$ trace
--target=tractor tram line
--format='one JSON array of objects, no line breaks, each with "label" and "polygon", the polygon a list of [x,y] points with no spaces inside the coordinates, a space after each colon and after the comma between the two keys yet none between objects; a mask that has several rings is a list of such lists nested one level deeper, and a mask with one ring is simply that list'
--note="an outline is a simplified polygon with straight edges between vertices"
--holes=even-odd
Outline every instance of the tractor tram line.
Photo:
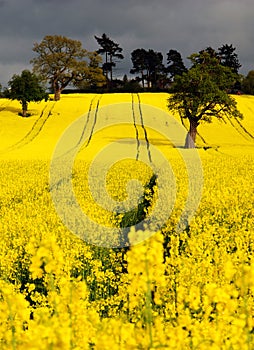
[{"label": "tractor tram line", "polygon": [[140,159],[139,158],[140,148],[140,144],[138,128],[136,122],[135,112],[134,107],[134,95],[133,93],[131,94],[132,100],[132,113],[134,128],[135,128],[136,142],[137,145],[136,160]]},{"label": "tractor tram line", "polygon": [[96,96],[94,96],[91,100],[90,102],[89,109],[88,111],[86,120],[83,127],[81,135],[75,147],[78,147],[82,141],[84,137],[85,132],[87,128],[87,126],[89,122],[92,109],[93,104],[95,99],[96,99]]},{"label": "tractor tram line", "polygon": [[140,121],[141,121],[141,126],[143,131],[146,144],[147,151],[149,162],[152,163],[151,151],[150,150],[150,145],[146,128],[144,124],[144,119],[141,105],[141,101],[139,93],[137,93],[138,105]]},{"label": "tractor tram line", "polygon": [[254,137],[243,125],[236,117],[235,120],[240,127],[250,138],[254,139]]},{"label": "tractor tram line", "polygon": [[3,153],[15,150],[15,149],[19,149],[25,146],[33,141],[41,132],[41,131],[51,115],[52,115],[52,111],[56,103],[55,101],[54,103],[49,110],[48,113],[45,113],[46,109],[47,109],[48,105],[45,106],[42,111],[39,117],[35,122],[32,127],[26,135],[20,140],[14,144],[10,146],[3,151],[1,152]]},{"label": "tractor tram line", "polygon": [[[87,146],[89,145],[91,140],[94,133],[94,130],[97,122],[99,107],[102,97],[102,95],[98,98],[95,111],[94,118],[90,133],[89,137],[85,146],[85,147],[89,147]],[[90,114],[89,117],[90,119]]]},{"label": "tractor tram line", "polygon": [[[232,127],[245,139],[249,141],[248,136],[250,137],[253,139],[254,139],[253,135],[250,134],[240,122],[240,121],[235,118],[236,123],[237,121],[238,126],[236,126],[232,120],[227,115],[227,119]],[[248,135],[247,137],[246,135],[247,135]]]}]

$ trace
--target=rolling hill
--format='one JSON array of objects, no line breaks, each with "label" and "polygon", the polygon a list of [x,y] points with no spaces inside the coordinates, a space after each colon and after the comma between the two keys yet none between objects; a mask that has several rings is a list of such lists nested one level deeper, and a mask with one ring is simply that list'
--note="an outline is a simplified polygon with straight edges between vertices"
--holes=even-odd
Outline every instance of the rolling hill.
[{"label": "rolling hill", "polygon": [[[25,119],[18,116],[20,105],[17,101],[12,101],[5,99],[0,99],[0,159],[50,159],[58,141],[65,130],[76,122],[80,133],[77,137],[76,143],[89,143],[84,147],[90,152],[92,147],[98,150],[112,140],[128,138],[144,140],[148,138],[148,142],[159,148],[164,147],[164,152],[168,152],[167,148],[172,143],[159,133],[169,128],[167,116],[170,119],[170,114],[167,108],[168,93],[143,93],[141,94],[105,94],[101,95],[91,94],[80,94],[62,95],[61,100],[57,102],[51,101],[29,104],[30,117]],[[202,149],[206,149],[211,152],[215,150],[233,154],[241,152],[253,153],[254,148],[254,96],[241,95],[243,96],[234,96],[237,100],[239,110],[245,115],[243,120],[224,119],[220,120],[215,119],[211,124],[204,123],[200,125],[197,146]],[[145,130],[146,125],[149,130]],[[174,117],[179,120],[178,116]]]}]

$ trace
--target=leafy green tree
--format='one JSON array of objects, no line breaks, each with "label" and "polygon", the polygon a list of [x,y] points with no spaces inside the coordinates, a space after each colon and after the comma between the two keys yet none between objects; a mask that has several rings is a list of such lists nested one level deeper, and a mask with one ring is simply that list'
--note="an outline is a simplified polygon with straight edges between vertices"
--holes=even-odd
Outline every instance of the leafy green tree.
[{"label": "leafy green tree", "polygon": [[[189,57],[193,64],[191,68],[180,76],[176,76],[171,90],[172,94],[168,101],[168,108],[173,111],[177,111],[182,119],[187,118],[189,122],[189,129],[185,143],[185,148],[194,148],[196,139],[197,129],[201,121],[207,122],[211,122],[213,117],[220,118],[226,115],[230,117],[238,118],[242,118],[242,114],[237,109],[236,101],[232,97],[228,95],[227,90],[229,84],[233,84],[236,78],[236,74],[228,67],[222,66],[217,58],[211,56],[206,52],[194,54]],[[198,58],[202,63],[196,64]]]},{"label": "leafy green tree", "polygon": [[[97,58],[95,53],[88,52],[87,50],[83,49],[80,41],[71,39],[60,35],[49,35],[44,37],[41,43],[34,43],[33,51],[39,56],[31,60],[34,68],[34,72],[38,73],[44,80],[50,82],[54,94],[54,98],[56,101],[60,99],[61,92],[70,84],[75,86],[83,81],[91,79],[93,83],[97,82],[97,78],[101,83],[101,75],[98,67],[94,67],[94,64],[98,58]],[[96,68],[96,74],[94,74],[94,68]]]},{"label": "leafy green tree", "polygon": [[161,52],[157,52],[151,49],[149,49],[147,53],[146,61],[147,71],[147,76],[146,78],[148,83],[148,87],[151,88],[155,88],[160,86],[160,82],[164,80],[165,78],[166,73],[166,69],[163,63],[163,56]]},{"label": "leafy green tree", "polygon": [[22,107],[22,117],[26,117],[27,115],[28,103],[32,101],[37,102],[48,99],[48,95],[46,92],[39,79],[36,75],[32,73],[28,70],[23,70],[20,76],[15,74],[12,78],[8,83],[10,88],[8,91],[7,97],[13,100],[17,100],[21,103]]},{"label": "leafy green tree", "polygon": [[166,69],[168,74],[170,74],[171,81],[175,79],[173,78],[177,75],[182,75],[185,71],[186,73],[187,69],[184,64],[182,58],[181,54],[176,50],[171,49],[167,54],[167,63],[168,65]]},{"label": "leafy green tree", "polygon": [[[104,33],[103,32],[102,37],[95,36],[95,38],[97,42],[101,48],[96,52],[99,54],[105,54],[105,62],[103,65],[103,69],[105,73],[107,80],[108,81],[112,82],[113,78],[113,69],[116,65],[116,60],[119,59],[123,59],[124,57],[122,54],[123,49],[116,43],[112,40]],[[110,74],[110,78],[109,79],[108,73]]]},{"label": "leafy green tree", "polygon": [[241,82],[242,78],[239,74],[238,72],[241,66],[240,62],[239,61],[238,56],[235,52],[236,48],[231,45],[225,44],[218,49],[218,54],[220,58],[221,64],[226,67],[229,67],[234,73],[238,74],[238,78],[233,85],[229,87],[231,92],[234,93],[237,91],[241,90]]},{"label": "leafy green tree", "polygon": [[82,74],[81,72],[73,81],[73,85],[81,89],[89,89],[87,90],[93,89],[104,86],[106,82],[106,79],[104,75],[102,70],[99,65],[101,64],[102,60],[101,56],[96,52],[89,52],[88,54],[89,60],[88,69]]},{"label": "leafy green tree", "polygon": [[128,75],[124,75],[123,80],[123,84],[122,91],[127,92],[140,92],[142,88],[138,80],[134,79],[129,80],[127,76]]},{"label": "leafy green tree", "polygon": [[242,86],[244,93],[254,95],[254,70],[252,70],[248,72],[247,76],[243,79]]},{"label": "leafy green tree", "polygon": [[166,77],[166,69],[163,63],[163,56],[161,52],[156,52],[151,49],[147,50],[143,49],[135,49],[131,54],[131,58],[133,67],[130,71],[131,74],[135,74],[137,73],[141,74],[140,80],[142,84],[143,89],[145,86],[144,82],[147,81],[147,88],[154,88],[159,86],[161,81],[163,81]]},{"label": "leafy green tree", "polygon": [[130,71],[131,74],[141,74],[141,77],[137,79],[140,81],[141,81],[143,90],[145,87],[145,83],[146,73],[145,73],[147,68],[146,61],[147,52],[145,49],[141,48],[142,49],[135,49],[131,54],[131,59],[133,67]]},{"label": "leafy green tree", "polygon": [[220,61],[221,59],[217,51],[210,46],[206,48],[200,51],[199,50],[199,55],[195,58],[195,62],[194,64],[198,63],[202,63],[203,59],[203,55],[204,53],[208,54],[211,58],[215,58],[219,60]]}]

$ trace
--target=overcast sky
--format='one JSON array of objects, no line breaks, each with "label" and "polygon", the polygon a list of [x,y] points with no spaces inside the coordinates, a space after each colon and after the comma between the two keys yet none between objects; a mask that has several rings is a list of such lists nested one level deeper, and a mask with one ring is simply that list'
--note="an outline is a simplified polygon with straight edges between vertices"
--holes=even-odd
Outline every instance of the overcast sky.
[{"label": "overcast sky", "polygon": [[189,63],[186,58],[192,53],[210,46],[216,49],[224,44],[233,44],[242,66],[240,73],[246,75],[250,69],[254,69],[254,0],[248,0],[93,0],[0,0],[0,82],[4,87],[15,73],[20,74],[22,70],[26,68],[31,69],[30,61],[35,55],[32,50],[34,42],[40,42],[45,35],[62,35],[82,41],[84,48],[91,51],[99,48],[95,40],[94,35],[100,36],[105,33],[122,47],[125,58],[117,67],[114,75],[121,77],[124,73],[128,74],[131,67],[130,52],[137,48],[153,49],[164,53],[164,63],[166,63],[166,53],[171,49],[176,49],[181,53],[185,63]]}]

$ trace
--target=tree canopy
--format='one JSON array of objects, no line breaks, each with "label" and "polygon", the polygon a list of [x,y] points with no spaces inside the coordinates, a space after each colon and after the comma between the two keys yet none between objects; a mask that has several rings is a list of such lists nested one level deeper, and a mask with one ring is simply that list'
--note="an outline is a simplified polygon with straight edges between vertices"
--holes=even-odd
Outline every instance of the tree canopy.
[{"label": "tree canopy", "polygon": [[32,101],[38,102],[44,99],[47,100],[48,96],[38,77],[34,74],[27,70],[23,70],[21,75],[13,75],[12,79],[9,81],[8,85],[10,86],[10,90],[8,90],[7,97],[8,97],[14,100],[18,100],[22,106],[22,116],[25,117],[27,116],[28,103]]},{"label": "tree canopy", "polygon": [[31,62],[34,68],[34,72],[40,75],[45,81],[49,81],[53,91],[55,100],[59,100],[61,93],[69,84],[76,85],[80,84],[82,81],[86,80],[86,82],[91,80],[92,84],[100,83],[103,79],[101,70],[99,67],[100,59],[96,53],[92,53],[82,48],[82,45],[80,41],[71,39],[64,36],[56,35],[48,35],[39,43],[34,43],[33,51],[38,55]]},{"label": "tree canopy", "polygon": [[171,49],[167,54],[167,61],[168,65],[166,69],[167,73],[170,74],[170,78],[173,80],[176,75],[183,75],[181,74],[187,71],[187,69],[183,62],[181,54],[176,50]]},{"label": "tree canopy", "polygon": [[254,95],[254,70],[250,70],[247,75],[243,80],[242,84],[243,88],[243,90],[245,93]]},{"label": "tree canopy", "polygon": [[165,67],[163,63],[163,56],[161,52],[157,52],[151,49],[147,50],[143,49],[137,49],[131,52],[131,58],[133,67],[130,71],[131,74],[137,74],[135,73],[141,74],[140,80],[144,89],[146,80],[147,84],[147,88],[154,88],[159,86],[162,81],[162,85],[166,77],[166,71]]},{"label": "tree canopy", "polygon": [[[113,78],[113,68],[117,66],[118,61],[124,59],[120,45],[111,39],[107,34],[104,33],[100,36],[94,36],[100,48],[96,51],[90,52],[83,48],[80,40],[75,40],[59,35],[48,35],[44,37],[40,43],[34,43],[33,50],[36,56],[29,62],[33,64],[33,72],[46,82],[53,93],[55,100],[59,100],[63,89],[75,87],[83,91],[135,91],[139,90],[148,91],[167,91],[177,75],[181,75],[197,64],[202,63],[204,53],[208,54],[211,58],[216,58],[222,66],[230,68],[233,73],[238,74],[233,85],[228,85],[228,89],[233,93],[245,92],[253,94],[253,89],[248,88],[250,79],[238,73],[241,66],[236,52],[236,48],[231,44],[225,44],[217,49],[208,46],[192,57],[191,65],[185,66],[180,52],[175,49],[168,50],[165,65],[162,52],[151,49],[137,48],[131,52],[132,67],[129,72],[135,75],[133,79],[126,81],[121,78]],[[104,62],[101,55],[105,56]]]},{"label": "tree canopy", "polygon": [[233,85],[238,76],[228,67],[223,66],[217,58],[211,56],[208,52],[204,52],[192,54],[189,58],[193,65],[189,70],[181,75],[176,76],[171,90],[172,94],[168,101],[168,108],[172,111],[177,111],[182,119],[187,118],[189,121],[189,131],[186,139],[185,148],[194,148],[196,139],[197,129],[201,121],[207,122],[211,122],[213,117],[222,118],[225,116],[238,118],[242,118],[242,114],[237,109],[236,101],[228,94],[228,86]]},{"label": "tree canopy", "polygon": [[239,69],[241,66],[240,62],[239,61],[238,56],[235,51],[237,49],[232,45],[224,44],[218,49],[218,53],[220,57],[221,63],[223,65],[232,69],[233,72],[238,73]]},{"label": "tree canopy", "polygon": [[106,82],[106,80],[102,70],[99,66],[100,65],[102,61],[101,56],[98,55],[97,52],[89,52],[88,55],[89,61],[88,65],[88,69],[86,70],[82,76],[80,75],[76,78],[73,81],[73,85],[74,85],[80,89],[88,89],[88,90],[104,86]]},{"label": "tree canopy", "polygon": [[135,49],[131,54],[131,59],[133,67],[130,71],[131,74],[141,74],[141,76],[138,80],[142,82],[142,86],[144,90],[145,84],[146,73],[145,72],[147,68],[146,67],[146,56],[147,52],[145,49],[141,48],[142,49]]}]

